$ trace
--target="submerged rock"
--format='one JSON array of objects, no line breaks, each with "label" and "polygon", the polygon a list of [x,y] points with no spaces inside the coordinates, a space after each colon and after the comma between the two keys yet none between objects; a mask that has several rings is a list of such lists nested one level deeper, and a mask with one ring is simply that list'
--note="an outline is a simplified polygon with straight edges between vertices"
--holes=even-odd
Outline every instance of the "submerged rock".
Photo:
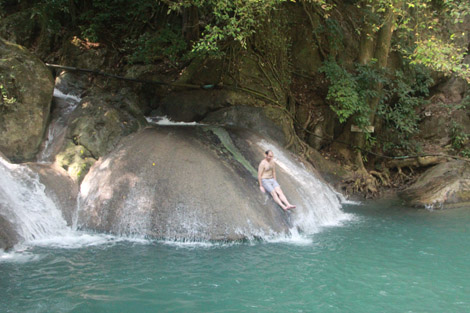
[{"label": "submerged rock", "polygon": [[49,115],[54,86],[52,74],[40,60],[23,47],[10,43],[0,38],[0,79],[1,83],[0,112],[0,150],[15,163],[33,159],[38,151],[46,128]]},{"label": "submerged rock", "polygon": [[455,160],[434,166],[428,170],[410,187],[399,193],[399,196],[413,206],[431,208],[443,208],[469,206],[470,202],[470,165],[467,161]]}]

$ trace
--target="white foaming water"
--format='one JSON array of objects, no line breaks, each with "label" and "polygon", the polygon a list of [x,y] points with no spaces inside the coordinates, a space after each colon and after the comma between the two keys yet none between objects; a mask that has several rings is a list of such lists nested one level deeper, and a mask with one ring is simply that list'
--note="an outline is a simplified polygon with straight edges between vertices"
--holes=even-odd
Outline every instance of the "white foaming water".
[{"label": "white foaming water", "polygon": [[1,214],[15,227],[18,234],[25,242],[48,237],[64,235],[69,230],[61,213],[54,203],[45,193],[45,186],[40,183],[38,175],[25,166],[11,164],[2,158],[0,158],[0,202],[2,210]]},{"label": "white foaming water", "polygon": [[302,203],[296,203],[297,208],[290,212],[292,226],[290,240],[302,242],[304,240],[297,230],[306,234],[313,234],[319,231],[322,226],[340,226],[344,221],[351,220],[353,215],[344,213],[341,209],[341,201],[345,198],[319,179],[312,173],[306,169],[302,163],[292,161],[290,158],[274,145],[263,140],[257,144],[264,150],[272,150],[276,160],[276,164],[293,179],[299,184],[297,191],[303,200]]},{"label": "white foaming water", "polygon": [[191,126],[202,125],[195,122],[176,122],[172,121],[166,116],[158,116],[156,117],[146,117],[147,122],[151,124],[165,126]]},{"label": "white foaming water", "polygon": [[56,204],[45,194],[45,186],[40,182],[37,174],[25,166],[12,164],[0,157],[0,215],[8,221],[18,236],[21,244],[16,246],[12,252],[5,252],[0,249],[0,262],[5,261],[12,262],[35,261],[35,256],[25,250],[30,246],[42,246],[71,249],[98,245],[111,244],[122,241],[128,241],[138,243],[149,243],[146,239],[135,237],[119,237],[110,235],[89,233],[75,230],[68,226]]},{"label": "white foaming water", "polygon": [[56,140],[59,138],[63,138],[65,135],[67,124],[70,114],[74,111],[78,104],[81,100],[78,96],[70,94],[66,94],[55,88],[53,95],[55,99],[56,106],[54,110],[54,117],[48,127],[46,139],[38,155],[38,161],[43,162],[54,161],[50,158],[54,157],[55,144],[62,144],[63,140]]},{"label": "white foaming water", "polygon": [[55,88],[53,94],[54,97],[66,100],[71,102],[69,103],[73,105],[75,102],[75,105],[81,101],[81,98],[75,95],[71,94],[65,94],[61,91],[59,89]]}]

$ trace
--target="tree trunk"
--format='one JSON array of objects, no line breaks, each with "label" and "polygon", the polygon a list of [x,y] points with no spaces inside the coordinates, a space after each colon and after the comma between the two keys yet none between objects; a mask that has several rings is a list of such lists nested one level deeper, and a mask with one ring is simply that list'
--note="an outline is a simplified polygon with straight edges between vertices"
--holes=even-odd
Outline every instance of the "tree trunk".
[{"label": "tree trunk", "polygon": [[199,30],[199,18],[198,7],[194,6],[183,9],[183,19],[182,32],[184,37],[189,44],[198,40],[200,35]]},{"label": "tree trunk", "polygon": [[[375,53],[375,58],[377,61],[376,65],[378,69],[383,69],[387,67],[389,55],[391,44],[392,36],[394,29],[395,14],[393,8],[389,8],[386,13],[385,20],[383,25],[379,31],[377,38],[377,43]],[[370,100],[370,104],[371,114],[369,119],[372,125],[374,125],[376,112],[380,97],[376,97]],[[375,89],[379,95],[383,87],[382,83],[377,83],[374,89]]]},{"label": "tree trunk", "polygon": [[[361,132],[352,132],[351,129],[353,125],[354,116],[348,119],[348,121],[342,133],[338,139],[338,142],[349,143],[351,147],[346,147],[343,143],[341,147],[334,143],[334,149],[336,149],[360,171],[365,171],[361,149],[365,146],[365,134]],[[371,21],[367,20],[367,17],[365,17],[361,31],[361,35],[358,59],[358,64],[364,65],[368,64],[372,59],[374,55],[375,45],[375,36]]]},{"label": "tree trunk", "polygon": [[[373,57],[377,60],[376,68],[385,68],[387,65],[391,43],[392,36],[394,29],[394,23],[395,15],[392,7],[385,12],[384,18],[384,22],[378,33],[373,34],[372,23],[366,19],[361,33],[360,50],[359,49],[358,63],[365,65],[369,63]],[[360,170],[365,170],[361,149],[365,148],[365,133],[361,132],[351,132],[351,126],[355,117],[349,119],[343,132],[339,138],[339,141],[350,143],[354,148],[349,154],[345,153],[343,147],[343,155],[348,159]],[[376,112],[381,96],[370,99],[367,104],[370,108],[369,125],[376,125]],[[371,88],[376,90],[379,95],[383,87],[381,83],[372,83]]]}]

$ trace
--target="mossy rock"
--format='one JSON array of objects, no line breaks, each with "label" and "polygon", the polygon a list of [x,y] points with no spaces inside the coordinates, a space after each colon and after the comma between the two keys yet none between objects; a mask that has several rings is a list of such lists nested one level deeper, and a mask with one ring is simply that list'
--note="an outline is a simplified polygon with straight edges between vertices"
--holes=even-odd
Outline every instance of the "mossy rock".
[{"label": "mossy rock", "polygon": [[70,176],[77,181],[81,181],[90,168],[96,160],[89,152],[84,146],[74,144],[72,141],[68,141],[65,146],[62,150],[56,157],[56,163],[67,171]]},{"label": "mossy rock", "polygon": [[56,157],[56,162],[61,166],[68,171],[72,178],[81,181],[88,171],[91,166],[99,157],[103,156],[113,150],[122,138],[146,126],[147,122],[145,118],[137,104],[138,98],[132,96],[133,94],[124,90],[116,93],[112,93],[98,89],[91,89],[89,95],[83,98],[79,106],[71,115],[66,137],[68,138],[63,147]]},{"label": "mossy rock", "polygon": [[34,159],[43,138],[49,117],[54,85],[52,74],[40,60],[23,47],[6,41],[0,38],[0,86],[2,95],[0,99],[0,150],[15,163]]}]

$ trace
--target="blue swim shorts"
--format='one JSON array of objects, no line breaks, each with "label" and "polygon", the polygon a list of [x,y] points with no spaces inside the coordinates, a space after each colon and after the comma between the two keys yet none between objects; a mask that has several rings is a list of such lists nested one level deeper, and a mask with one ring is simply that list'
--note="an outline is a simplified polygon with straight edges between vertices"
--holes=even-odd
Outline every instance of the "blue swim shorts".
[{"label": "blue swim shorts", "polygon": [[277,181],[273,178],[269,179],[262,179],[262,185],[268,193],[271,193],[275,188],[280,186]]}]

